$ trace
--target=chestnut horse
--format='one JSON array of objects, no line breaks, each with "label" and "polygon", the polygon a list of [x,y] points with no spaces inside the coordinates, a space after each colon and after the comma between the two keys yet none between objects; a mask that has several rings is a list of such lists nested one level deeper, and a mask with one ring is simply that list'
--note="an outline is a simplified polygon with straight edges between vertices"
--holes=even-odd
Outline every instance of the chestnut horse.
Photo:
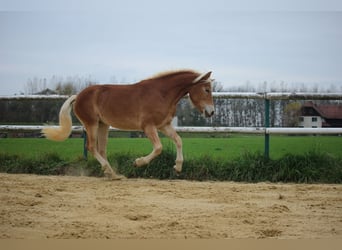
[{"label": "chestnut horse", "polygon": [[131,85],[94,85],[86,88],[77,95],[70,96],[62,106],[59,115],[59,126],[47,126],[43,128],[42,133],[49,139],[59,141],[65,140],[70,135],[72,127],[72,122],[70,114],[73,105],[75,114],[84,126],[87,133],[87,149],[91,152],[101,165],[105,175],[112,179],[120,179],[124,177],[116,174],[112,169],[107,159],[106,152],[106,148],[109,126],[125,130],[142,130],[150,140],[153,145],[153,149],[151,153],[146,156],[136,159],[134,165],[138,167],[148,164],[154,158],[160,154],[162,150],[162,146],[157,132],[160,131],[173,140],[176,146],[177,154],[174,169],[179,173],[182,169],[183,159],[181,138],[176,132],[171,123],[176,111],[176,106],[182,97],[189,94],[191,101],[197,109],[207,117],[213,116],[214,112],[210,72],[203,74],[188,70],[179,71],[167,72]]}]

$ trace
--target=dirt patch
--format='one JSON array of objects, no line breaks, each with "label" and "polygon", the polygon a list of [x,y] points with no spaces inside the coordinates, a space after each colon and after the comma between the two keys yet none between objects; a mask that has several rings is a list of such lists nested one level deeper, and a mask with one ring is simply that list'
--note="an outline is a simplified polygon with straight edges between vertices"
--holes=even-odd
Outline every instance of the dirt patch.
[{"label": "dirt patch", "polygon": [[208,182],[166,181],[139,179],[131,179],[120,181],[106,181],[100,178],[85,177],[18,175],[0,174],[0,238],[104,238],[118,239],[165,238],[169,239],[200,238],[310,238],[342,238],[342,185],[309,185],[261,183],[253,184],[226,182]]}]

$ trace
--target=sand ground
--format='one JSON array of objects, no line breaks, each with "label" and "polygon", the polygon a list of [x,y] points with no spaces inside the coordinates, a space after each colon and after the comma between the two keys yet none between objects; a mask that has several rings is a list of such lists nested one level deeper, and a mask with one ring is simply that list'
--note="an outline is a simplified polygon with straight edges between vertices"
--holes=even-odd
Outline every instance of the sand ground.
[{"label": "sand ground", "polygon": [[22,239],[43,239],[47,238],[60,239],[75,239],[79,238],[98,239],[140,239],[144,238],[153,239],[196,239],[200,238],[215,239],[275,238],[280,239],[342,239],[342,185],[326,185],[257,183],[253,184],[229,182],[194,182],[179,180],[173,181],[141,179],[132,179],[117,181],[109,181],[99,178],[91,177],[23,175],[15,174],[0,174],[0,238]]}]

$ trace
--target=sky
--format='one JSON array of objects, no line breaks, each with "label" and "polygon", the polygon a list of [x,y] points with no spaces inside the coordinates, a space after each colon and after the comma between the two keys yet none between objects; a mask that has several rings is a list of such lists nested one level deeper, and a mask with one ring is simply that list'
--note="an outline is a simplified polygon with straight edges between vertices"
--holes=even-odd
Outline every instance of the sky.
[{"label": "sky", "polygon": [[62,77],[89,77],[99,83],[109,83],[113,80],[132,83],[166,70],[193,69],[201,72],[212,71],[212,77],[226,87],[242,85],[247,83],[257,85],[264,82],[276,85],[284,82],[290,85],[303,84],[310,86],[314,84],[328,88],[333,85],[342,92],[342,1],[295,0],[279,1],[266,0],[262,1],[196,0],[183,0],[161,1],[153,0],[135,1],[131,0],[119,1],[74,1],[68,0],[50,1],[0,0],[0,95],[10,95],[24,92],[28,80],[35,78],[50,80],[53,76]]}]

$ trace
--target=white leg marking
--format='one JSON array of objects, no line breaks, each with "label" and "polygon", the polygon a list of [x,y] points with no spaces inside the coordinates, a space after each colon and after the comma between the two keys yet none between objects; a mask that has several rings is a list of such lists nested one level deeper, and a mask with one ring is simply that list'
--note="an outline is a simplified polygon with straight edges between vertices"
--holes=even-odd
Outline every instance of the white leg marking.
[{"label": "white leg marking", "polygon": [[176,146],[177,151],[177,155],[174,168],[177,172],[181,172],[182,170],[183,159],[182,146],[182,141],[180,137],[172,126],[170,124],[166,126],[161,130],[166,136],[167,136],[171,138],[174,142]]}]

